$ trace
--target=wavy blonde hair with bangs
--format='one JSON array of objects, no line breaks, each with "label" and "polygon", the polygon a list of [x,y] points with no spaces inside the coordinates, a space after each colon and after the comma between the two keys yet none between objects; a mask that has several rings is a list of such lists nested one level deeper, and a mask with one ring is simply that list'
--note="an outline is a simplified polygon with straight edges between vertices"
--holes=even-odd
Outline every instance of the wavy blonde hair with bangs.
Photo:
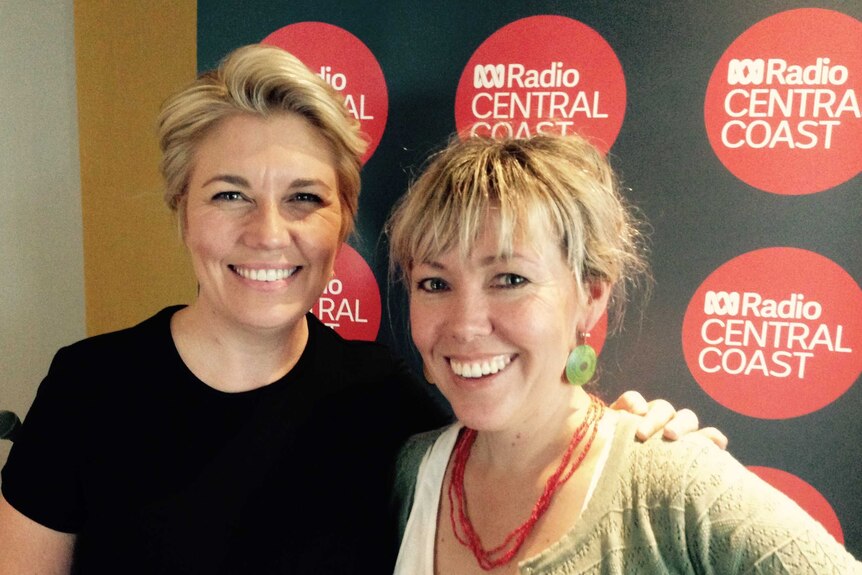
[{"label": "wavy blonde hair with bangs", "polygon": [[526,241],[540,233],[546,233],[559,244],[563,256],[573,274],[580,296],[586,299],[588,285],[595,281],[607,282],[612,288],[611,304],[620,318],[629,286],[648,276],[644,240],[632,208],[621,195],[616,176],[604,155],[582,136],[537,135],[526,139],[453,138],[445,148],[431,157],[422,172],[395,206],[385,229],[390,243],[390,273],[409,285],[413,262],[430,261],[455,248],[465,257],[476,243],[492,210],[498,214],[498,254],[504,258],[512,254],[515,242]]},{"label": "wavy blonde hair with bangs", "polygon": [[199,143],[225,119],[241,113],[266,118],[285,113],[297,114],[307,120],[327,142],[335,159],[339,198],[343,209],[341,240],[345,239],[352,231],[358,207],[361,161],[368,144],[360,133],[358,121],[350,115],[340,94],[289,52],[274,46],[257,44],[240,47],[227,55],[216,70],[201,74],[197,79],[164,102],[158,117],[158,136],[162,157],[160,167],[166,186],[165,201],[171,210],[178,212],[180,225],[184,226],[184,210],[195,153]]}]

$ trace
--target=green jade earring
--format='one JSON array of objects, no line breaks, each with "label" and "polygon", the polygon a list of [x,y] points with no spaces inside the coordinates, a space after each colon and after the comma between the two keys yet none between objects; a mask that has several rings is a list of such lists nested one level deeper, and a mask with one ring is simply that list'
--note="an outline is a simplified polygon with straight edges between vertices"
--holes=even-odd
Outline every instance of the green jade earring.
[{"label": "green jade earring", "polygon": [[590,335],[589,333],[581,333],[585,343],[579,345],[572,350],[567,359],[565,371],[566,377],[570,384],[578,386],[584,385],[591,379],[595,372],[597,363],[597,355],[595,349],[585,342]]}]

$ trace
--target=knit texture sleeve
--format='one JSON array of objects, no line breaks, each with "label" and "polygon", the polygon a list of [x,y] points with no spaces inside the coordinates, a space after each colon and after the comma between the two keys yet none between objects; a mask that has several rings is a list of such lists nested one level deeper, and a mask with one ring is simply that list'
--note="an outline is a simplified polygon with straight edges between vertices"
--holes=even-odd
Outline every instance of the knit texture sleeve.
[{"label": "knit texture sleeve", "polygon": [[[716,574],[809,574],[814,575],[860,573],[860,564],[817,522],[788,497],[749,471],[729,454],[698,438],[693,438],[674,443],[652,441],[636,451],[632,461],[633,489],[643,490],[635,499],[648,513],[633,512],[640,522],[648,522],[655,539],[656,550],[668,567],[678,568],[688,560],[695,573]],[[650,535],[641,530],[644,541]]]},{"label": "knit texture sleeve", "polygon": [[749,471],[726,452],[705,445],[691,450],[692,456],[683,474],[685,493],[685,533],[692,562],[705,573],[804,574],[812,575],[862,573],[862,566],[817,522],[788,497]]},{"label": "knit texture sleeve", "polygon": [[640,573],[721,574],[812,574],[862,574],[862,566],[826,530],[789,498],[756,476],[730,455],[700,437],[685,437],[675,443],[656,439],[643,443],[634,442],[634,424],[629,419],[619,424],[611,454],[596,491],[580,519],[566,536],[533,559],[522,563],[521,573],[531,575],[618,574]]}]

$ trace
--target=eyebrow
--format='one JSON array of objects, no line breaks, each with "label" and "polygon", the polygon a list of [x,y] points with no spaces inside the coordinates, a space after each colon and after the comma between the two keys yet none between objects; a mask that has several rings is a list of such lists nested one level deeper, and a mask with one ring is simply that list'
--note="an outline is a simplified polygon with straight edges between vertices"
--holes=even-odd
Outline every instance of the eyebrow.
[{"label": "eyebrow", "polygon": [[[499,262],[505,262],[515,260],[521,260],[530,263],[535,262],[535,259],[518,252],[515,252],[509,256],[493,255],[485,256],[478,261],[480,267],[484,267],[493,265]],[[436,260],[427,260],[416,263],[418,265],[426,265],[433,268],[441,270],[445,270],[447,266]]]},{"label": "eyebrow", "polygon": [[[217,174],[202,184],[202,188],[217,182],[222,182],[244,188],[250,188],[251,184],[248,180],[241,176],[229,174]],[[319,186],[330,190],[330,186],[320,179],[310,178],[300,178],[292,180],[288,188],[291,189],[298,189]]]},{"label": "eyebrow", "polygon": [[244,177],[228,174],[217,174],[202,184],[203,188],[213,183],[222,182],[246,188],[250,187],[250,183]]}]

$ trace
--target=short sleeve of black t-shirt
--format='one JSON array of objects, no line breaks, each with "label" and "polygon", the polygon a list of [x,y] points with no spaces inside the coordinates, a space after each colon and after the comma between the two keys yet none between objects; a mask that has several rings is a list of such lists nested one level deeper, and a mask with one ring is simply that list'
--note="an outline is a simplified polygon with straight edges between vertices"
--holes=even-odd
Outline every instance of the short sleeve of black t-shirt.
[{"label": "short sleeve of black t-shirt", "polygon": [[20,432],[2,474],[2,488],[4,496],[12,506],[33,520],[54,530],[71,533],[79,531],[85,513],[80,481],[79,459],[76,448],[80,441],[80,424],[85,415],[83,394],[77,394],[74,385],[63,384],[71,379],[64,371],[66,350],[61,350],[56,355],[25,420],[27,424]]}]

